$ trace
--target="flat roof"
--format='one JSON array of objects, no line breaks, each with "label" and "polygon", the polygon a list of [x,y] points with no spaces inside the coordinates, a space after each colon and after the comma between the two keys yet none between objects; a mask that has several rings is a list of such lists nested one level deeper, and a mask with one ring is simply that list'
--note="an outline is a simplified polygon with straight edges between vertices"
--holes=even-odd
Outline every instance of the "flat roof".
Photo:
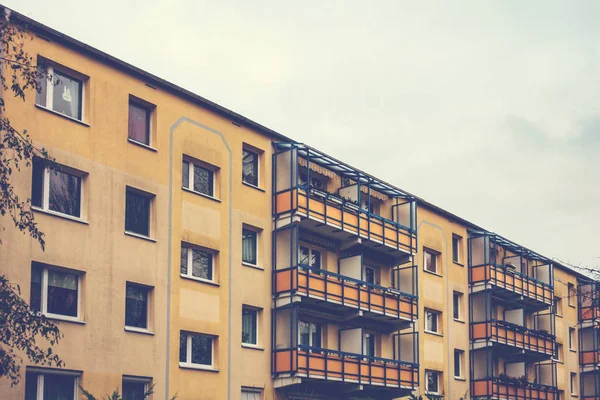
[{"label": "flat roof", "polygon": [[[278,141],[285,142],[296,142],[290,138],[278,132],[194,93],[115,57],[47,26],[7,7],[0,5],[4,12],[10,12],[10,18],[16,19],[28,29],[48,39],[52,39],[64,45],[72,48],[141,79],[151,84],[206,108],[245,126],[249,127]],[[397,190],[415,198],[418,205],[425,207],[452,220],[460,223],[473,230],[487,230],[467,220],[429,202],[422,198],[356,169],[360,172],[382,183],[391,189]],[[580,277],[591,279],[582,273],[553,259],[553,264]],[[524,247],[520,246],[534,253],[538,254]]]}]

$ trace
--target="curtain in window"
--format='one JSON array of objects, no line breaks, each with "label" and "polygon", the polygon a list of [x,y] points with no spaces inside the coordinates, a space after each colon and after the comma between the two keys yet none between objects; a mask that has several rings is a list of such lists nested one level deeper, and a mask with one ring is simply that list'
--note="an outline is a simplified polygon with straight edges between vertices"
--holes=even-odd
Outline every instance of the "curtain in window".
[{"label": "curtain in window", "polygon": [[53,104],[53,110],[79,120],[81,119],[81,91],[82,85],[81,81],[77,80],[57,71],[54,71]]},{"label": "curtain in window", "polygon": [[256,232],[247,229],[243,229],[242,246],[242,261],[248,263],[255,265],[257,261],[256,247]]},{"label": "curtain in window", "polygon": [[257,310],[243,309],[242,322],[242,343],[257,345],[257,328],[256,324],[257,316]]},{"label": "curtain in window", "polygon": [[150,111],[147,109],[134,103],[129,102],[128,136],[129,138],[143,144],[150,145]]},{"label": "curtain in window", "polygon": [[244,182],[248,183],[255,186],[258,186],[258,156],[257,154],[247,150],[243,150],[243,174],[242,178]]},{"label": "curtain in window", "polygon": [[128,284],[126,288],[126,309],[125,322],[126,326],[142,328],[147,328],[147,289],[139,286]]},{"label": "curtain in window", "polygon": [[259,391],[246,391],[242,390],[241,396],[241,400],[261,400],[261,392]]},{"label": "curtain in window", "polygon": [[73,216],[80,217],[81,191],[81,178],[77,176],[53,169],[51,169],[49,173],[49,208],[50,210]]},{"label": "curtain in window", "polygon": [[52,270],[48,270],[48,300],[47,309],[49,313],[57,314],[75,317],[77,316],[78,302],[78,275]]}]

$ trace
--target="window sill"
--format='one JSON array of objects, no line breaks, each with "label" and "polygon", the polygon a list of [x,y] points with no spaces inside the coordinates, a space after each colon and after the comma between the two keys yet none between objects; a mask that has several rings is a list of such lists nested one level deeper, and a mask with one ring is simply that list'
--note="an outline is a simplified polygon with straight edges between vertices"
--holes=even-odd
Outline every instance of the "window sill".
[{"label": "window sill", "polygon": [[[460,262],[453,261],[453,264],[463,267],[464,267],[464,264]],[[455,378],[458,379],[460,378]]]},{"label": "window sill", "polygon": [[64,322],[69,322],[84,325],[86,324],[86,321],[81,320],[76,318],[64,316],[53,314],[44,314],[46,318],[53,320]]},{"label": "window sill", "polygon": [[423,271],[429,274],[439,277],[443,277],[444,276],[436,272],[432,272],[425,269],[423,269]]},{"label": "window sill", "polygon": [[465,321],[463,320],[454,318],[453,320],[456,322],[463,324],[465,324]]},{"label": "window sill", "polygon": [[443,337],[443,334],[436,332],[425,330],[424,329],[424,333],[429,334],[436,336]]},{"label": "window sill", "polygon": [[578,351],[575,349],[569,349],[570,352],[576,353]]},{"label": "window sill", "polygon": [[182,186],[182,189],[187,192],[212,200],[220,203],[221,201],[221,200],[215,197],[196,191],[193,190]]},{"label": "window sill", "polygon": [[37,104],[36,103],[36,107],[50,113],[64,118],[80,124],[87,127],[91,127],[89,126],[91,125],[85,122],[69,116],[58,112],[41,105]]},{"label": "window sill", "polygon": [[466,381],[466,378],[462,377],[460,377],[454,376],[454,379],[460,381]]},{"label": "window sill", "polygon": [[128,142],[146,149],[150,150],[154,152],[158,152],[158,149],[155,148],[143,143],[130,138],[127,138]]},{"label": "window sill", "polygon": [[49,210],[44,209],[36,206],[31,206],[31,209],[37,212],[43,213],[52,216],[61,218],[80,223],[85,225],[89,225],[89,222],[77,217],[74,217],[69,215],[56,212]]},{"label": "window sill", "polygon": [[125,325],[124,330],[128,332],[144,334],[153,336],[156,334],[146,329],[133,327],[126,326]]},{"label": "window sill", "polygon": [[150,237],[138,234],[133,232],[125,231],[124,234],[130,236],[145,240],[156,243],[157,241],[157,240]]},{"label": "window sill", "polygon": [[180,274],[180,276],[181,278],[190,280],[194,281],[211,285],[219,287],[220,285],[220,283],[214,281],[206,280],[208,279],[199,278],[191,276],[183,275],[185,274]]},{"label": "window sill", "polygon": [[574,305],[568,304],[568,306],[572,308],[576,308],[576,306]]},{"label": "window sill", "polygon": [[259,270],[264,271],[264,268],[257,265],[248,263],[246,262],[242,262],[242,265],[247,267]]},{"label": "window sill", "polygon": [[242,181],[242,184],[246,186],[250,187],[262,192],[266,192],[265,189],[259,187],[252,184],[248,183],[244,181]]},{"label": "window sill", "polygon": [[264,348],[260,347],[256,345],[242,343],[241,347],[253,350],[264,351]]},{"label": "window sill", "polygon": [[192,364],[184,363],[180,362],[179,365],[180,368],[198,370],[210,372],[219,372],[219,370],[209,366],[194,365]]}]

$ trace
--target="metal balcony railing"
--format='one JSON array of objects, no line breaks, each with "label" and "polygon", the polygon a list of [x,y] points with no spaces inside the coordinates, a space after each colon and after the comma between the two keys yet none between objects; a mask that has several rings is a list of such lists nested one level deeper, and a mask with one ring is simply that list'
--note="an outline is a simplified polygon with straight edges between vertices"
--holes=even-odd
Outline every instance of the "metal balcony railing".
[{"label": "metal balcony railing", "polygon": [[273,373],[275,377],[283,374],[311,378],[322,379],[339,382],[378,386],[393,388],[414,390],[418,385],[418,364],[376,357],[371,357],[363,355],[308,346],[298,345],[298,348],[276,349],[273,354]]},{"label": "metal balcony railing", "polygon": [[274,194],[274,217],[293,212],[297,212],[308,218],[340,230],[383,245],[412,254],[416,252],[417,231],[363,209],[353,202],[337,195],[298,184],[294,187],[280,191]]},{"label": "metal balcony railing", "polygon": [[501,381],[498,377],[491,377],[487,378],[472,380],[472,398],[495,398],[511,400],[557,400],[558,388],[554,386],[545,385],[533,383],[529,383],[522,385],[521,383]]},{"label": "metal balcony railing", "polygon": [[556,338],[552,334],[536,330],[532,330],[522,326],[504,321],[494,320],[483,322],[475,322],[471,323],[471,340],[486,340],[491,341],[520,349],[541,353],[549,356],[553,356]]},{"label": "metal balcony railing", "polygon": [[540,302],[551,307],[553,299],[553,290],[551,285],[538,280],[515,271],[511,271],[502,265],[494,264],[488,264],[486,265],[479,265],[470,267],[469,275],[471,284],[484,283],[488,283],[512,292]]},{"label": "metal balcony railing", "polygon": [[417,296],[401,292],[397,290],[369,283],[342,275],[306,265],[302,264],[298,266],[275,271],[273,288],[276,296],[287,293],[298,294],[324,300],[323,301],[337,304],[388,317],[397,318],[413,321],[417,318],[418,308],[418,300]]}]

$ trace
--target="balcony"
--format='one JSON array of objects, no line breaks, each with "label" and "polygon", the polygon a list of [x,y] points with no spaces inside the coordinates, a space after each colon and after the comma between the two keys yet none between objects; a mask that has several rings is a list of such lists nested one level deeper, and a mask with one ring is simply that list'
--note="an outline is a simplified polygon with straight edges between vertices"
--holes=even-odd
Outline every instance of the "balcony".
[{"label": "balcony", "polygon": [[595,365],[600,363],[600,350],[580,350],[579,353],[579,361],[581,366]]},{"label": "balcony", "polygon": [[523,384],[514,379],[506,380],[502,380],[496,377],[479,379],[472,381],[472,391],[471,396],[474,398],[490,398],[514,400],[557,400],[558,388],[555,386],[551,386],[532,383]]},{"label": "balcony", "polygon": [[553,355],[555,344],[555,336],[545,332],[535,330],[531,330],[519,325],[503,321],[496,320],[492,320],[487,322],[481,322],[471,323],[471,340],[488,343],[491,342],[505,347],[527,352],[525,355],[530,356],[539,356],[543,358],[548,358]]},{"label": "balcony", "polygon": [[[300,345],[296,348],[278,349],[273,351],[273,373],[276,379],[281,376],[290,376],[303,378],[364,385],[393,389],[410,391],[416,389],[418,385],[418,364],[356,354],[314,347]],[[280,381],[279,386],[286,385],[285,381]],[[291,385],[294,381],[288,381]]]},{"label": "balcony", "polygon": [[506,298],[523,297],[523,303],[533,307],[542,308],[548,307],[552,305],[553,297],[553,287],[549,284],[517,272],[511,270],[501,265],[492,264],[471,266],[469,270],[470,285],[481,285],[485,288],[492,286],[498,290],[496,295]]},{"label": "balcony", "polygon": [[335,229],[337,231],[351,234],[379,245],[410,254],[416,252],[416,232],[409,228],[398,223],[362,209],[352,201],[343,198],[339,196],[312,188],[308,189],[299,184],[298,186],[275,194],[274,211],[276,217],[285,214],[292,213]]},{"label": "balcony", "polygon": [[394,322],[402,321],[412,323],[417,317],[418,300],[416,296],[393,289],[373,284],[317,268],[310,267],[306,265],[301,265],[296,267],[288,268],[275,271],[274,284],[274,290],[276,297],[288,294],[292,296],[296,295],[303,296],[309,300],[325,303],[333,307],[345,307],[362,311],[367,317]]},{"label": "balcony", "polygon": [[586,282],[578,286],[577,295],[578,300],[579,318],[580,323],[584,326],[595,325],[600,322],[600,284],[597,282]]}]

